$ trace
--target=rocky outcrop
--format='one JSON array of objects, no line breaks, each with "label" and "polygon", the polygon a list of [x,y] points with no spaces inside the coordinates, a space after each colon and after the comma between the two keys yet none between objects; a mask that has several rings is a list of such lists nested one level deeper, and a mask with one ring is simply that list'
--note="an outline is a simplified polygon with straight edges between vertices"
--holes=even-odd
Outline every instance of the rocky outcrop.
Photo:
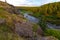
[{"label": "rocky outcrop", "polygon": [[41,37],[41,39],[39,40],[58,40],[58,39],[52,36],[48,36],[46,37]]},{"label": "rocky outcrop", "polygon": [[16,28],[15,31],[16,29],[16,31],[20,36],[31,37],[33,36],[33,32],[31,27],[23,26],[19,24],[21,23],[17,23],[15,24]]},{"label": "rocky outcrop", "polygon": [[4,8],[4,10],[10,13],[15,14],[19,14],[20,13],[17,8],[10,4],[3,2],[0,1],[0,7]]},{"label": "rocky outcrop", "polygon": [[37,35],[34,40],[60,40],[52,36],[41,36]]},{"label": "rocky outcrop", "polygon": [[2,24],[6,22],[6,20],[2,18],[0,18],[0,24]]},{"label": "rocky outcrop", "polygon": [[30,22],[25,20],[22,20],[22,23],[19,19],[19,21],[14,21],[14,24],[15,28],[14,29],[15,33],[16,33],[20,36],[24,37],[28,40],[39,40],[34,36],[37,34],[40,35],[42,35],[42,31],[43,32],[41,28],[38,26],[36,27],[38,27],[36,31],[36,34],[35,34],[33,30],[33,23]]},{"label": "rocky outcrop", "polygon": [[16,9],[13,5],[10,9],[9,7],[3,8],[10,13],[11,13],[14,14],[12,13],[16,14],[20,14],[20,13],[17,8]]},{"label": "rocky outcrop", "polygon": [[21,22],[23,23],[15,23],[15,28],[16,34],[17,32],[20,36],[29,37],[33,37],[33,27],[32,29],[33,24],[32,26],[31,24],[27,22],[28,23]]}]

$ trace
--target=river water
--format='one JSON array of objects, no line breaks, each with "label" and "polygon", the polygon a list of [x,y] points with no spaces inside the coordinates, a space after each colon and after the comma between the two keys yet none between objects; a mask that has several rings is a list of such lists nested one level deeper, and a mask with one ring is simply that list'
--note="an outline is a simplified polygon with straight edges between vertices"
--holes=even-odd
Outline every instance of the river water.
[{"label": "river water", "polygon": [[56,26],[55,24],[47,23],[47,26],[52,29],[60,29],[60,26]]},{"label": "river water", "polygon": [[[25,12],[24,17],[31,22],[36,23],[40,22],[39,21],[39,19],[32,16],[28,15],[28,13],[26,13]],[[48,28],[55,29],[60,29],[60,26],[57,26],[50,23],[47,23]]]},{"label": "river water", "polygon": [[36,18],[27,14],[26,12],[24,15],[25,18],[31,22],[38,23],[39,21],[40,20]]}]

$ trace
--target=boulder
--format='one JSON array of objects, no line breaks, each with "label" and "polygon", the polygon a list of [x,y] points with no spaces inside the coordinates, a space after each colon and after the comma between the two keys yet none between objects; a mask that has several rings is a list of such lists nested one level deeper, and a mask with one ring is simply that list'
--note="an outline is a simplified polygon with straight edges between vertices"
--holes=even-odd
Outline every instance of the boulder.
[{"label": "boulder", "polygon": [[0,24],[2,24],[6,22],[5,19],[1,18],[0,19]]},{"label": "boulder", "polygon": [[58,40],[58,39],[52,36],[48,36],[44,37],[41,37],[41,40]]}]

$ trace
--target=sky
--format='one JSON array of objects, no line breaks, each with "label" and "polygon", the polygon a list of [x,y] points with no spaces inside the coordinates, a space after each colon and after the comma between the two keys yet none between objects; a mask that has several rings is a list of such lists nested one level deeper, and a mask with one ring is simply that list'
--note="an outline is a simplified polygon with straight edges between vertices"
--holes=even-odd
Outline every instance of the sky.
[{"label": "sky", "polygon": [[[7,0],[7,3],[11,4],[15,6],[38,6],[48,3],[56,2],[60,1],[60,0]],[[6,0],[2,0],[0,1],[4,1]]]}]

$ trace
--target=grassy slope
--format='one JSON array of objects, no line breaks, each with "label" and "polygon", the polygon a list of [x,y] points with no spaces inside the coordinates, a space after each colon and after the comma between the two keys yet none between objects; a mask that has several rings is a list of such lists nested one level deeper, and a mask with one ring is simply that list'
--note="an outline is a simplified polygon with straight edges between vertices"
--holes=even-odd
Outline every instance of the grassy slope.
[{"label": "grassy slope", "polygon": [[[13,22],[18,22],[16,23],[21,22],[23,23],[23,22],[27,20],[21,15],[15,15],[19,12],[17,12],[15,7],[11,5],[4,2],[0,2],[0,40],[24,40],[26,39],[19,36],[19,35],[14,32],[14,30],[11,30],[15,28],[14,25],[15,27],[15,23]],[[1,21],[3,21],[4,19],[4,22],[1,23]],[[36,29],[32,28],[34,29],[32,30],[38,30]],[[31,23],[27,24],[28,25]],[[33,25],[32,23],[31,25]],[[10,11],[10,12],[9,13],[9,11]],[[11,14],[11,12],[12,12],[12,13]],[[22,25],[23,27],[23,24]],[[36,27],[37,29],[37,26]]]},{"label": "grassy slope", "polygon": [[50,36],[50,35],[55,37],[59,39],[60,40],[60,30],[52,29],[47,29],[45,32],[45,36]]},{"label": "grassy slope", "polygon": [[[26,20],[26,19],[21,16],[23,15],[19,15],[8,13],[8,12],[3,9],[5,8],[0,7],[0,19],[1,19],[5,20],[6,21],[1,24],[0,22],[0,40],[5,40],[3,39],[8,40],[25,40],[25,38],[20,37],[18,34],[14,33],[14,32],[11,28],[15,29],[14,28],[14,23],[15,25],[14,21],[18,22],[22,22]],[[37,25],[34,24],[33,29],[34,33],[37,29],[36,30],[37,26]],[[27,24],[28,25],[31,23]],[[32,23],[31,25],[33,25]],[[3,20],[0,20],[1,21]],[[22,25],[23,25],[23,24],[22,23]]]},{"label": "grassy slope", "polygon": [[[17,20],[19,19],[24,20],[23,18],[19,18],[17,15],[9,13],[6,11],[1,7],[0,8],[0,19],[5,19],[6,22],[1,24],[0,25],[0,40],[21,40],[19,39],[24,40],[24,39],[19,36],[15,33],[13,33],[13,31],[9,28],[11,28],[15,25],[13,25],[13,20],[19,21]],[[16,18],[14,17],[18,17],[18,19],[14,19]]]}]

